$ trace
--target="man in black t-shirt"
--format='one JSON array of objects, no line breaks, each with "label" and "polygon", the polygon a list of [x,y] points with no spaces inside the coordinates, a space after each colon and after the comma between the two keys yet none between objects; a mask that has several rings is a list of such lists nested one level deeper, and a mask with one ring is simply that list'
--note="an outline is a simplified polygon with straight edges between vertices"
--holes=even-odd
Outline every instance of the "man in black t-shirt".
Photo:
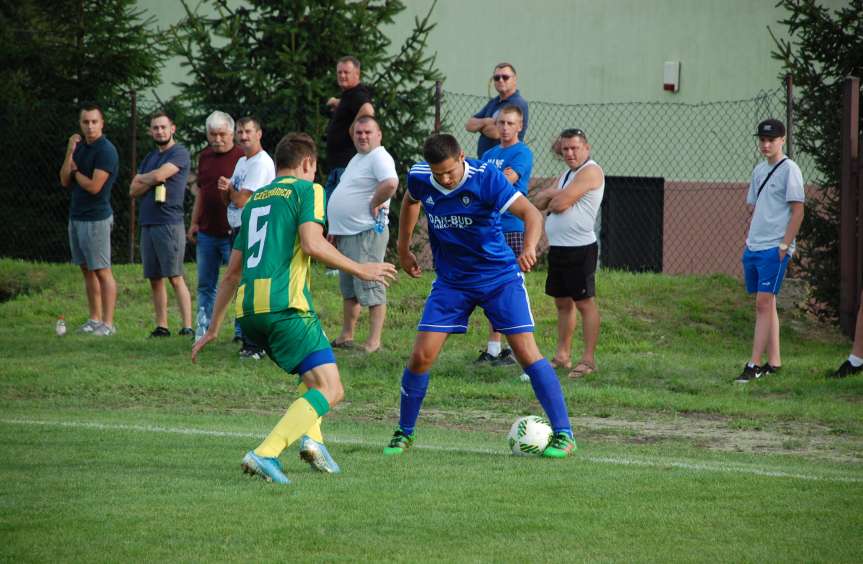
[{"label": "man in black t-shirt", "polygon": [[371,93],[368,87],[360,83],[360,61],[352,56],[345,56],[338,60],[336,68],[338,85],[342,92],[340,98],[331,98],[326,102],[332,113],[326,132],[326,166],[328,174],[325,190],[327,201],[338,184],[341,174],[356,151],[350,132],[353,123],[361,116],[374,116],[374,109],[371,102]]}]

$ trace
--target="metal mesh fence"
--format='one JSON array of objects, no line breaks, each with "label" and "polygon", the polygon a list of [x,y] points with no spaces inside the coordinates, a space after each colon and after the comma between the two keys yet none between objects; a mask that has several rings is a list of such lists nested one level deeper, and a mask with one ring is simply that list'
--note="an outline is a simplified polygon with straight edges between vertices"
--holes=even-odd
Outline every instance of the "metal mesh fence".
[{"label": "metal mesh fence", "polygon": [[[781,88],[744,100],[695,104],[671,103],[621,103],[564,105],[533,101],[529,103],[529,125],[524,140],[534,153],[531,192],[556,181],[565,168],[550,150],[552,142],[562,129],[576,127],[586,130],[592,149],[592,156],[603,168],[607,178],[600,239],[602,261],[606,266],[671,273],[723,273],[741,275],[740,257],[750,217],[745,198],[752,169],[760,158],[753,135],[757,122],[772,116],[784,119],[786,112],[785,90]],[[476,152],[478,135],[467,132],[462,125],[488,101],[482,97],[445,91],[442,100],[443,127],[457,137],[469,156]],[[798,154],[797,161],[807,179],[815,172],[810,158]]]}]

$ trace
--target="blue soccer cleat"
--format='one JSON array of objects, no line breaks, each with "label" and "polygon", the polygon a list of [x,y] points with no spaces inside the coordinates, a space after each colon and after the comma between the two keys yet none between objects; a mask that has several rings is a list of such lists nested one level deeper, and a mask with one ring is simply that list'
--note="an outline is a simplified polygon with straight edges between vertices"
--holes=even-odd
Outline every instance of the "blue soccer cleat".
[{"label": "blue soccer cleat", "polygon": [[300,449],[300,458],[311,466],[315,470],[319,472],[335,474],[340,472],[340,467],[331,456],[326,446],[322,443],[316,441],[305,435],[301,438]]},{"label": "blue soccer cleat", "polygon": [[284,473],[280,463],[277,458],[262,457],[249,450],[244,457],[241,465],[245,474],[256,475],[269,482],[286,485],[291,483]]}]

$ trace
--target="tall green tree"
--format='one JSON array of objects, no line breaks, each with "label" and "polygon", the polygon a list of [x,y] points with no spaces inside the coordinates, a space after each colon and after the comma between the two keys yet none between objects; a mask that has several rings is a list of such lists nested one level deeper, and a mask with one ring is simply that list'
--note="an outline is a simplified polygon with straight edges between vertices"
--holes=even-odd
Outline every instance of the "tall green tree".
[{"label": "tall green tree", "polygon": [[846,6],[832,12],[815,0],[781,0],[777,5],[787,10],[789,15],[779,23],[787,27],[789,39],[777,39],[774,57],[782,61],[786,72],[790,72],[799,91],[795,109],[796,118],[795,143],[798,149],[810,155],[816,161],[819,177],[806,180],[822,187],[819,196],[807,202],[805,219],[800,232],[800,245],[813,288],[813,293],[820,315],[832,317],[837,314],[839,301],[839,252],[837,242],[839,234],[839,213],[840,135],[841,87],[844,78],[849,75],[861,76],[863,72],[863,0],[850,0]]},{"label": "tall green tree", "polygon": [[129,144],[127,131],[130,118],[129,90],[147,88],[159,82],[164,53],[154,32],[153,21],[145,18],[134,0],[17,0],[0,3],[0,119],[4,133],[0,137],[0,152],[7,156],[0,164],[2,177],[16,181],[0,183],[0,195],[5,203],[0,209],[0,255],[45,260],[65,260],[68,256],[65,220],[68,207],[68,194],[60,189],[57,174],[69,135],[77,131],[77,108],[83,101],[99,103],[105,110],[106,132],[120,152],[122,175],[113,194],[115,217],[114,245],[121,250],[128,234],[124,229],[129,200],[122,187],[128,185]]},{"label": "tall green tree", "polygon": [[425,54],[427,36],[434,26],[430,22],[431,8],[424,18],[415,20],[413,31],[399,48],[391,49],[391,41],[383,31],[405,7],[400,0],[248,0],[243,7],[234,7],[225,0],[207,0],[193,9],[184,1],[187,17],[173,28],[171,46],[189,72],[190,81],[179,84],[179,99],[189,120],[186,136],[202,145],[204,141],[202,128],[206,115],[218,108],[237,117],[250,114],[258,116],[264,124],[264,147],[272,150],[281,136],[290,131],[306,131],[321,142],[328,119],[324,101],[339,94],[334,74],[337,58],[352,54],[362,62],[362,82],[372,88],[376,113],[384,132],[384,143],[402,173],[418,154],[423,138],[430,132],[433,109],[433,82],[443,77],[434,67],[434,57]]}]

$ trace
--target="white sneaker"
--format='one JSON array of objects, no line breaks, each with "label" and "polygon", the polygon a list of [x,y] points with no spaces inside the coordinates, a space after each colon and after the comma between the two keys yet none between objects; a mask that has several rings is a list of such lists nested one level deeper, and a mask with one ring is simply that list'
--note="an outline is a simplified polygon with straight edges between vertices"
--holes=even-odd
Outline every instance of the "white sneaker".
[{"label": "white sneaker", "polygon": [[100,321],[96,321],[89,318],[85,323],[80,326],[77,330],[78,333],[83,333],[87,334],[92,333],[102,324]]},{"label": "white sneaker", "polygon": [[112,336],[116,334],[116,327],[113,325],[108,325],[104,323],[101,323],[90,333],[94,336],[98,336],[103,337],[108,336]]}]

